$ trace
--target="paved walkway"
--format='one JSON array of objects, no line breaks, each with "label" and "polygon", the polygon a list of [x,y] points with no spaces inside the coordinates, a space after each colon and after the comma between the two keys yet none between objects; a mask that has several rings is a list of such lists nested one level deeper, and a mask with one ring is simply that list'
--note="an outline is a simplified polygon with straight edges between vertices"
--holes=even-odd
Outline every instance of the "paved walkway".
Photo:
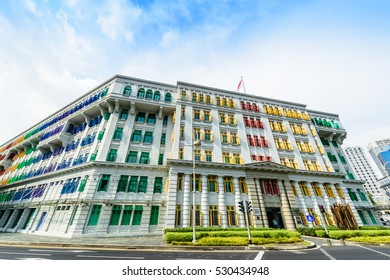
[{"label": "paved walkway", "polygon": [[128,237],[85,237],[67,238],[47,236],[32,234],[8,233],[0,232],[0,245],[40,246],[63,247],[77,247],[123,249],[140,249],[173,250],[298,250],[316,247],[314,243],[310,245],[306,244],[282,244],[262,246],[190,246],[170,246],[165,243],[163,236],[150,236]]}]

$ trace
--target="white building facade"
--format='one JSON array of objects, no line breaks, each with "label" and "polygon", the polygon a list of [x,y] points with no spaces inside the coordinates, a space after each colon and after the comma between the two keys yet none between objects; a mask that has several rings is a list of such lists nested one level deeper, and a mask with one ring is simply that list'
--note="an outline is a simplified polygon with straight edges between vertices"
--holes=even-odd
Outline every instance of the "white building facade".
[{"label": "white building facade", "polygon": [[[349,204],[359,225],[379,224],[363,186],[364,181],[356,180],[341,148],[346,133],[337,115],[309,110],[304,105],[181,82],[173,85],[116,75],[99,86],[0,147],[0,231],[60,236],[124,236],[161,234],[165,228],[186,227],[193,225],[193,211],[195,206],[195,221],[198,226],[233,227],[245,227],[245,220],[238,208],[238,201],[251,201],[254,210],[251,215],[251,224],[256,227],[271,227],[270,221],[277,219],[280,226],[289,229],[305,225],[321,225],[319,206],[324,208],[324,222],[330,225],[335,223],[331,210],[333,204]],[[310,214],[315,217],[315,223],[307,223],[305,217]]]}]

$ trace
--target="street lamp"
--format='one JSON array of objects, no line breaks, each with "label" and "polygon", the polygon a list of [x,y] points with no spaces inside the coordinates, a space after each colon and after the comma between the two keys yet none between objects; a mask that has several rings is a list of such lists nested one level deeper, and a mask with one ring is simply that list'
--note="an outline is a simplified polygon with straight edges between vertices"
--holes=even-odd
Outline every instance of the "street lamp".
[{"label": "street lamp", "polygon": [[193,140],[192,146],[193,154],[193,214],[193,239],[192,241],[195,245],[196,241],[196,196],[195,187],[196,183],[195,164],[195,147],[201,145],[201,141],[199,140]]}]

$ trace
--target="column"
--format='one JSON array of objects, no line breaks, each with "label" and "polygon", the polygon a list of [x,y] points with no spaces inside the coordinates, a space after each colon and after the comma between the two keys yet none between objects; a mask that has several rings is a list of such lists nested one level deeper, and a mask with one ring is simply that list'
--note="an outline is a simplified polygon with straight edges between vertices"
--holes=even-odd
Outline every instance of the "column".
[{"label": "column", "polygon": [[173,172],[170,174],[169,181],[169,187],[168,192],[166,195],[167,204],[166,205],[166,213],[165,228],[175,228],[175,224],[176,210],[177,201],[176,198],[178,194],[177,195],[178,174]]},{"label": "column", "polygon": [[239,227],[245,227],[244,213],[243,213],[240,211],[239,210],[238,202],[242,200],[241,195],[239,183],[239,181],[237,177],[235,177],[233,178],[235,193],[235,204],[234,202],[236,212],[238,217],[238,221]]},{"label": "column", "polygon": [[183,193],[182,216],[183,227],[190,227],[190,221],[191,201],[190,182],[190,175],[188,174],[184,174],[184,180]]},{"label": "column", "polygon": [[295,229],[295,225],[288,200],[287,194],[282,181],[281,180],[277,180],[277,184],[280,191],[281,207],[281,211],[286,229],[290,230],[294,230]]},{"label": "column", "polygon": [[264,227],[267,228],[269,227],[269,223],[268,221],[266,209],[265,205],[264,200],[262,189],[263,188],[262,184],[261,179],[255,179],[253,180],[258,180],[259,184],[259,204],[261,213],[261,217],[263,222]]},{"label": "column", "polygon": [[227,219],[226,206],[225,197],[224,184],[224,180],[222,176],[218,176],[217,181],[218,179],[218,189],[219,193],[218,198],[218,208],[220,215],[221,227],[223,228],[227,228]]},{"label": "column", "polygon": [[207,175],[201,175],[202,188],[201,197],[201,208],[202,226],[204,227],[208,227],[209,225],[209,212],[208,193],[208,188]]},{"label": "column", "polygon": [[[311,183],[307,183],[312,187],[313,195],[312,194],[311,198],[313,205],[315,213],[320,219],[320,221],[322,225],[323,226],[324,221],[322,221],[321,216],[322,215],[319,209],[318,202],[317,198],[315,194],[312,186]],[[315,220],[316,223],[319,223],[317,222],[319,221]]]},{"label": "column", "polygon": [[[298,182],[292,181],[293,184],[296,190],[298,198],[299,206],[300,208],[303,212],[305,216],[309,215],[304,198],[303,197],[300,187],[297,183]],[[309,228],[310,227],[313,227],[312,223],[308,223]]]}]

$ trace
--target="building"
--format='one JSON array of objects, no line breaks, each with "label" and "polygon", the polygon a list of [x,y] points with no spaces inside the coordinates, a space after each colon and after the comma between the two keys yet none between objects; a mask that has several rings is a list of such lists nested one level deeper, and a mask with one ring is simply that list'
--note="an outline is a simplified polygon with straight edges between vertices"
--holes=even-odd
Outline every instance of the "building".
[{"label": "building", "polygon": [[378,183],[378,177],[370,163],[365,153],[363,148],[359,147],[349,147],[344,149],[345,154],[347,159],[358,179],[367,182],[363,185],[366,191],[379,201],[383,195],[383,194]]},{"label": "building", "polygon": [[[256,227],[269,227],[272,220],[276,219],[281,227],[293,229],[299,226],[321,224],[321,207],[325,224],[336,224],[331,207],[335,204],[349,204],[358,224],[377,224],[378,218],[372,210],[372,205],[363,188],[363,181],[356,180],[340,146],[347,135],[337,115],[310,110],[305,105],[182,82],[173,85],[116,75],[0,147],[0,230],[5,231],[61,236],[103,236],[161,234],[165,228],[191,227],[194,211],[196,224],[202,226],[245,227],[245,220],[238,208],[238,201],[251,201],[254,210],[251,216],[251,224]],[[307,223],[305,217],[310,214],[315,217],[314,223]]]},{"label": "building", "polygon": [[[387,165],[386,162],[390,161],[390,152],[385,152],[389,150],[390,140],[390,138],[386,139],[379,140],[369,144],[367,148],[372,158],[379,169],[382,175],[382,176],[386,176],[389,174],[390,170],[390,166]],[[382,153],[382,156],[379,155]]]}]

